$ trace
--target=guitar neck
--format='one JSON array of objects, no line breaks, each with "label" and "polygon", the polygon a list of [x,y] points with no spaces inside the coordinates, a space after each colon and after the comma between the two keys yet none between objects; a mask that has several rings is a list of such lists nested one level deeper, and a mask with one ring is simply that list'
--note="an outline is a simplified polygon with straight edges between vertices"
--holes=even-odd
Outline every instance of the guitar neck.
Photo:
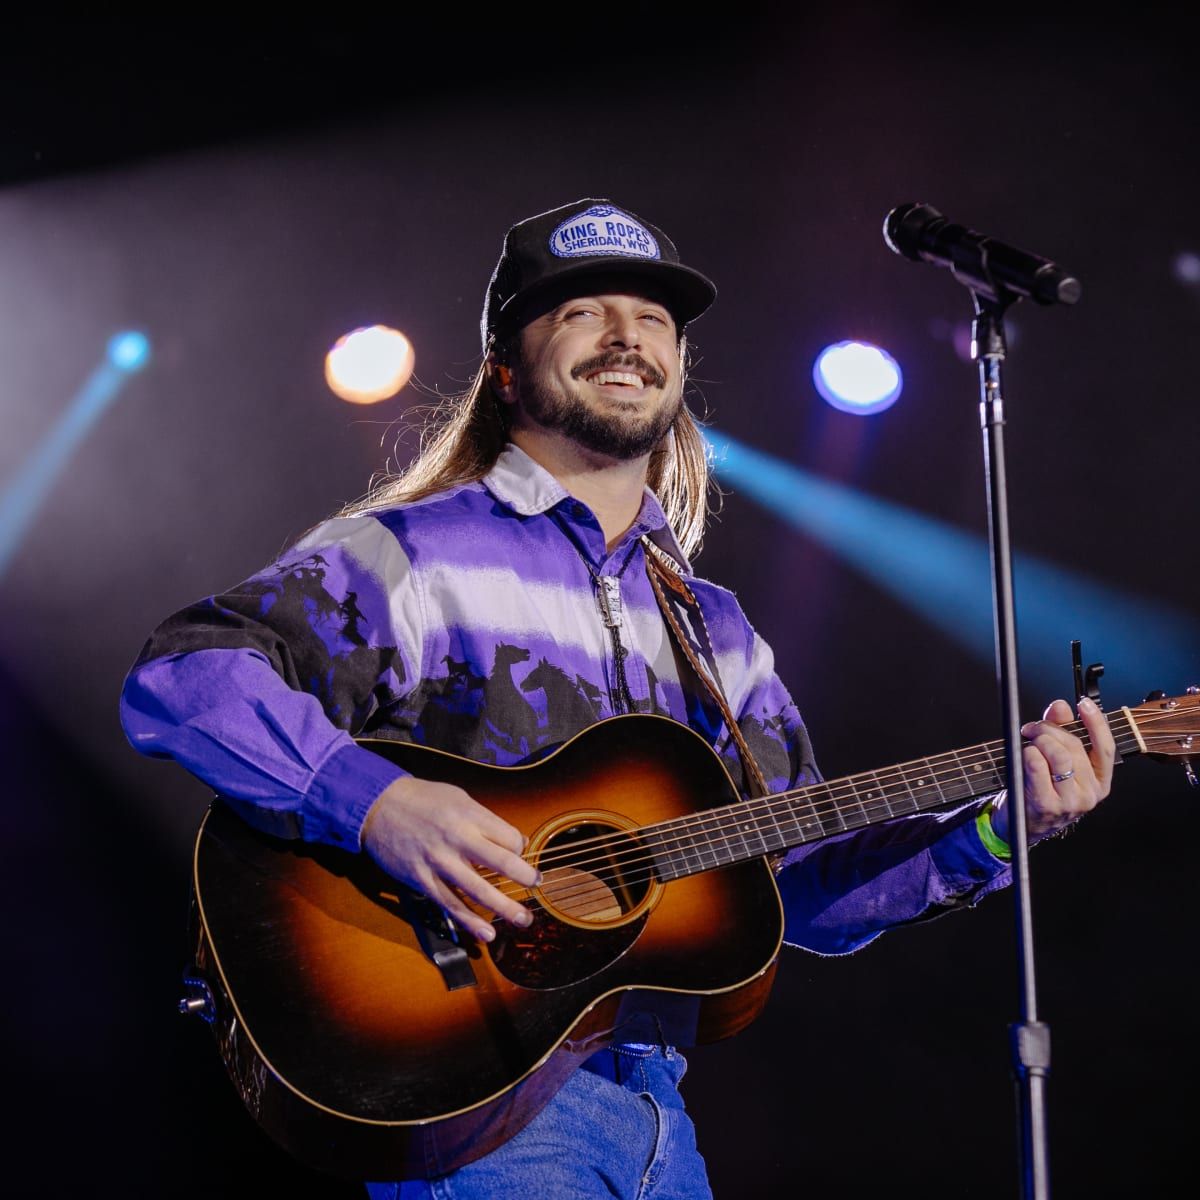
[{"label": "guitar neck", "polygon": [[[1000,740],[704,811],[688,817],[643,828],[640,835],[652,853],[659,878],[665,881],[727,866],[910,814],[936,809],[1001,790],[1006,785],[1005,742]],[[1120,756],[1136,754],[1144,748],[1126,709],[1107,716]],[[1078,720],[1064,727],[1090,745],[1086,730]]]}]

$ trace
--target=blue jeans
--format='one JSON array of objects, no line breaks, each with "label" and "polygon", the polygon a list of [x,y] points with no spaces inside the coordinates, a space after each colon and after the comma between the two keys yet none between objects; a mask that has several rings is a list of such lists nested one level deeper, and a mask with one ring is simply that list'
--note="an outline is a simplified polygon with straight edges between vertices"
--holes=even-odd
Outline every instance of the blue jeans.
[{"label": "blue jeans", "polygon": [[613,1200],[713,1200],[703,1159],[697,1150],[694,1127],[686,1112],[677,1086],[687,1067],[678,1051],[647,1046],[620,1046],[597,1053],[576,1071],[550,1102],[522,1131],[487,1156],[437,1180],[366,1184],[370,1200],[486,1200],[513,1195],[550,1200]]}]

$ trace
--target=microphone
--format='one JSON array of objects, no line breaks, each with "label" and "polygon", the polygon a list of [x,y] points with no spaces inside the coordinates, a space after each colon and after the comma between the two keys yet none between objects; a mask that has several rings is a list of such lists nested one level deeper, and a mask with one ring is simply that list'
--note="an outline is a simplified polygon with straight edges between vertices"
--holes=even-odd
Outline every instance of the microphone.
[{"label": "microphone", "polygon": [[885,241],[894,252],[912,260],[948,267],[959,281],[999,302],[1001,291],[1029,297],[1043,305],[1076,303],[1081,296],[1081,283],[1055,263],[948,221],[940,212],[926,204],[911,203],[896,207],[885,218],[883,229]]}]

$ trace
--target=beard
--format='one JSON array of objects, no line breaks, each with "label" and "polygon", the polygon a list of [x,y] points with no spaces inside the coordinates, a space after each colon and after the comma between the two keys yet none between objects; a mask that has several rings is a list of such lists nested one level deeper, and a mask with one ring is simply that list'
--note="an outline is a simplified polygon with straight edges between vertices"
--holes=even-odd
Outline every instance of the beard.
[{"label": "beard", "polygon": [[[629,461],[646,456],[656,449],[671,429],[683,406],[681,385],[673,398],[666,394],[653,408],[643,399],[622,400],[619,396],[611,397],[603,410],[591,407],[580,389],[570,386],[560,387],[522,364],[520,403],[526,417],[541,428],[562,434],[586,450],[619,461]],[[614,353],[598,356],[576,366],[571,377],[578,379],[602,369],[635,369],[650,373],[653,379],[645,388],[665,388],[666,378],[637,354]]]}]

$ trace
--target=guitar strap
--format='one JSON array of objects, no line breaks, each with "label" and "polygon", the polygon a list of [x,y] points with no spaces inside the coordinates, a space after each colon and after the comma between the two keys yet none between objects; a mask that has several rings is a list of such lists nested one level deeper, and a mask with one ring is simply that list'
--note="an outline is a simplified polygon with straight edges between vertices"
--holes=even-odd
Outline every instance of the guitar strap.
[{"label": "guitar strap", "polygon": [[[695,596],[680,574],[674,561],[646,536],[642,540],[646,553],[647,573],[668,627],[696,675],[717,704],[737,747],[741,759],[747,790],[752,797],[766,796],[769,790],[760,768],[753,756],[724,694],[714,652],[700,606]],[[686,614],[707,662],[703,663],[683,627],[667,593],[668,588]]]}]

